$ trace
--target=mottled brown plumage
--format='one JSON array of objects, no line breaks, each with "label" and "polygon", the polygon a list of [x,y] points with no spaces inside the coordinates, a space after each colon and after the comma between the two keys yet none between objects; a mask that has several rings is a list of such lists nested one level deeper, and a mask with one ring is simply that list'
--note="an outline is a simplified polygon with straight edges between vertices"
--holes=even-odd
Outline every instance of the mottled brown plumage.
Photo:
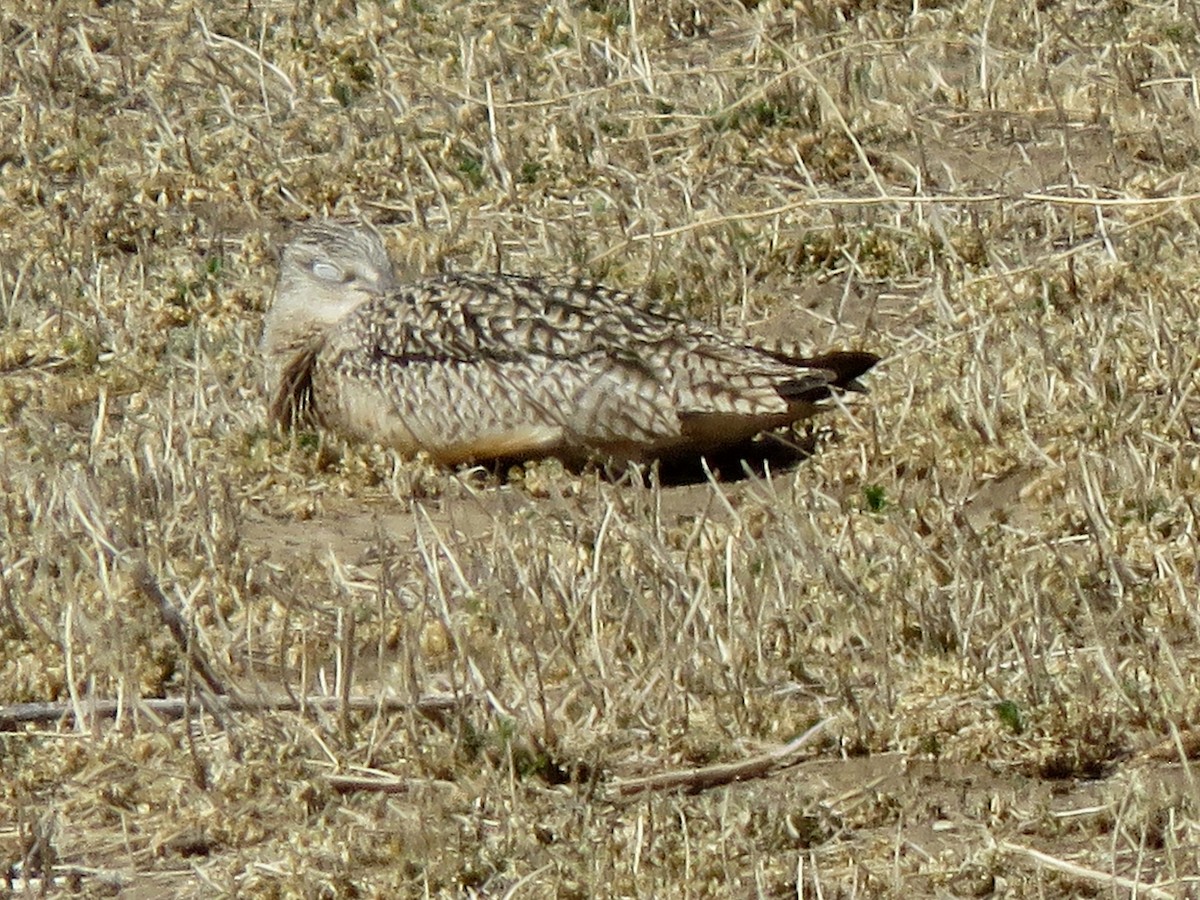
[{"label": "mottled brown plumage", "polygon": [[283,251],[277,296],[266,318],[262,347],[267,360],[271,417],[285,427],[303,419],[355,440],[381,443],[411,454],[423,450],[444,463],[545,456],[634,460],[701,454],[743,442],[756,434],[811,416],[836,389],[859,389],[855,380],[878,360],[866,352],[834,352],[808,358],[786,349],[761,345],[673,316],[647,300],[580,280],[481,274],[443,275],[399,285],[378,235],[365,228],[324,221],[307,225]]}]

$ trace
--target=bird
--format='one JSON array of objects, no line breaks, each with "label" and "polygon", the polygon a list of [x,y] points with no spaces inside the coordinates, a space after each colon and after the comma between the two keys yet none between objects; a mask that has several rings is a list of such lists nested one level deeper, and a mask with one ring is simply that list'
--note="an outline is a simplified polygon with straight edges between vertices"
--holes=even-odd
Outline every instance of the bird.
[{"label": "bird", "polygon": [[277,288],[264,320],[260,349],[266,361],[269,418],[283,429],[313,426],[351,441],[384,445],[411,457],[423,452],[439,464],[452,465],[557,457],[565,462],[648,463],[658,459],[698,458],[748,442],[760,433],[788,426],[820,412],[835,394],[864,390],[858,379],[879,361],[878,355],[863,350],[839,350],[808,356],[791,347],[760,342],[674,314],[650,299],[578,278],[486,273],[446,273],[403,282],[398,278],[379,232],[367,223],[318,218],[300,226],[281,252]]}]

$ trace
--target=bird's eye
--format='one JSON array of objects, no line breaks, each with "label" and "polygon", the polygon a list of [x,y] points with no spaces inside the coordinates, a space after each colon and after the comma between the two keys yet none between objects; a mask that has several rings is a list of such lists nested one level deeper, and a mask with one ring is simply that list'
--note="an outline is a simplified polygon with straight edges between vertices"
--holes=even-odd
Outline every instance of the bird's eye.
[{"label": "bird's eye", "polygon": [[325,281],[336,283],[343,283],[349,280],[349,276],[336,266],[323,260],[317,260],[312,263],[311,268],[312,273],[317,277]]}]

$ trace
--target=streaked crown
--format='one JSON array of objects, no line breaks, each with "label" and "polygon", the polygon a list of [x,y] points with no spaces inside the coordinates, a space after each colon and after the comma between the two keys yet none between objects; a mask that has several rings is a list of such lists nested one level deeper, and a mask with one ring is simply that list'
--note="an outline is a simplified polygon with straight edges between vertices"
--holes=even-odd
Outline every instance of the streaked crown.
[{"label": "streaked crown", "polygon": [[387,291],[396,283],[389,257],[378,233],[368,226],[327,220],[304,225],[283,249],[276,295],[265,321],[263,348],[269,354],[294,345],[297,341],[328,329],[366,301]]}]

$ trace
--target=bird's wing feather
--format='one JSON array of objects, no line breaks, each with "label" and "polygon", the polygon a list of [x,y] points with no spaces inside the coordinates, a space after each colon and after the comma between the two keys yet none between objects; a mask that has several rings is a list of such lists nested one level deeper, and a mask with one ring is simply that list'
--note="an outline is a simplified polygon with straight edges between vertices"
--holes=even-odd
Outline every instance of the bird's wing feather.
[{"label": "bird's wing feather", "polygon": [[369,317],[379,325],[371,337],[382,352],[401,358],[513,359],[536,355],[557,359],[579,358],[595,351],[608,351],[629,346],[631,338],[643,343],[666,340],[686,330],[684,324],[629,296],[585,282],[511,276],[465,274],[444,276],[401,288],[379,302]]},{"label": "bird's wing feather", "polygon": [[343,322],[330,342],[343,348],[337,366],[367,373],[360,381],[377,385],[384,399],[411,429],[438,441],[533,424],[558,426],[570,443],[644,442],[650,444],[680,436],[682,417],[708,414],[752,417],[785,416],[791,403],[828,391],[833,375],[822,369],[804,369],[666,314],[644,301],[587,283],[492,275],[448,275],[401,288],[366,304]]}]

